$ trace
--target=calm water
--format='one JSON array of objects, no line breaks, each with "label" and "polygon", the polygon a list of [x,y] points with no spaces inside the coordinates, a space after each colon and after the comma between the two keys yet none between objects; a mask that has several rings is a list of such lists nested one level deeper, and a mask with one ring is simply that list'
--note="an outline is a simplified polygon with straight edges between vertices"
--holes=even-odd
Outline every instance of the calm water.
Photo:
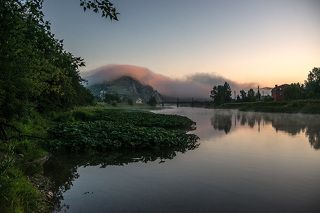
[{"label": "calm water", "polygon": [[192,150],[179,150],[184,153],[173,150],[166,150],[140,153],[107,153],[103,156],[63,156],[54,158],[49,161],[44,172],[56,182],[60,205],[56,211],[79,212],[320,212],[320,116],[258,113],[247,113],[235,111],[194,108],[179,108],[157,111],[161,113],[185,115],[197,122],[197,129],[193,132],[200,137],[199,147]]}]

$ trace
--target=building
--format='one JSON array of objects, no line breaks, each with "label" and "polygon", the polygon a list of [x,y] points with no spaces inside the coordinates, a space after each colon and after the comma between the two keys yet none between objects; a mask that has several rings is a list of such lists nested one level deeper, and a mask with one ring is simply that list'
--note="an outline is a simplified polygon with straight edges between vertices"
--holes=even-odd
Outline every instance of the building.
[{"label": "building", "polygon": [[143,102],[141,98],[139,98],[136,100],[136,104],[143,104]]},{"label": "building", "polygon": [[271,90],[272,98],[276,101],[280,101],[284,100],[284,89],[289,86],[288,84],[284,84],[279,86],[278,85],[274,85],[276,86]]}]

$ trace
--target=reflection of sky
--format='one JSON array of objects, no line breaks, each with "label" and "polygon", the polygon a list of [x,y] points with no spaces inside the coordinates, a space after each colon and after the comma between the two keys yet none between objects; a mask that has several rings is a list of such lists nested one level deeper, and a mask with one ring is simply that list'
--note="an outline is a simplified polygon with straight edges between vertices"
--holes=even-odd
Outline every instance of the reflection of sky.
[{"label": "reflection of sky", "polygon": [[196,110],[192,110],[192,108],[176,108],[172,109],[162,110],[161,113],[174,113],[186,116],[197,122],[197,128],[193,133],[199,135],[202,142],[204,141],[213,140],[218,137],[222,137],[231,134],[239,134],[240,139],[243,131],[248,131],[245,129],[250,129],[251,134],[255,131],[262,134],[267,131],[270,136],[283,133],[283,134],[293,136],[299,136],[309,140],[310,144],[316,149],[320,149],[320,115],[314,115],[292,114],[268,113],[241,112],[236,110],[216,110],[199,108]]},{"label": "reflection of sky", "polygon": [[[155,161],[146,162],[137,161],[119,166],[113,164],[118,160],[110,155],[113,163],[105,167],[91,166],[76,168],[80,176],[72,181],[71,189],[66,191],[62,203],[70,206],[69,212],[193,212],[319,212],[320,208],[319,202],[320,190],[319,180],[320,176],[319,164],[320,160],[319,151],[311,148],[304,132],[298,132],[300,128],[311,129],[316,128],[320,121],[317,116],[257,113],[246,113],[231,111],[196,108],[174,108],[162,110],[158,112],[185,115],[197,122],[197,128],[194,132],[200,136],[200,145],[197,149],[178,154],[173,158],[162,163]],[[224,129],[220,130],[214,128],[211,121],[217,118],[227,119],[226,115],[230,115],[232,122],[234,117],[245,117],[247,121],[260,120],[260,132],[256,121],[252,128],[247,124],[241,126],[237,120],[235,126],[233,121],[230,131],[226,133]],[[60,165],[64,165],[68,160],[62,159]],[[230,124],[230,122],[220,122],[220,124]],[[84,160],[81,164],[74,165],[86,165]],[[67,169],[60,169],[56,174]],[[278,133],[275,128],[279,129]],[[74,168],[71,163],[70,167]]]}]

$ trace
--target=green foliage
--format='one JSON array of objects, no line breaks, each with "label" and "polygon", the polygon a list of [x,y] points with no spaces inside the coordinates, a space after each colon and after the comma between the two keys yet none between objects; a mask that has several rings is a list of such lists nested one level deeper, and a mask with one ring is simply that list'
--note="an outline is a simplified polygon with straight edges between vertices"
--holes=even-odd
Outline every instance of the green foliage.
[{"label": "green foliage", "polygon": [[3,123],[8,123],[14,120],[20,120],[31,111],[35,110],[39,112],[54,110],[66,109],[78,105],[87,104],[92,102],[93,98],[89,91],[81,85],[82,80],[79,74],[79,67],[84,66],[83,59],[74,56],[70,53],[64,50],[62,41],[56,40],[50,30],[50,23],[44,20],[44,16],[41,10],[42,6],[42,0],[31,0],[27,1],[17,0],[4,0],[0,2],[0,65],[1,69],[0,76],[0,121]]},{"label": "green foliage", "polygon": [[119,95],[117,94],[106,93],[104,96],[104,102],[111,104],[112,103],[120,103],[121,101]]},{"label": "green foliage", "polygon": [[[237,97],[237,102],[253,102],[261,99],[261,95],[259,90],[259,86],[258,89],[257,93],[255,93],[255,92],[251,87],[247,92],[244,90],[240,90],[240,95],[238,99]],[[240,98],[241,95],[241,100]]]},{"label": "green foliage", "polygon": [[299,83],[293,83],[287,86],[283,89],[283,95],[285,100],[291,100],[302,99],[306,97],[305,94],[304,86]]},{"label": "green foliage", "polygon": [[196,141],[196,136],[187,134],[183,131],[175,130],[168,130],[160,128],[150,127],[139,127],[129,124],[123,124],[107,121],[96,121],[92,122],[83,122],[71,124],[62,124],[58,126],[50,131],[52,139],[57,138],[60,139],[50,141],[49,146],[54,149],[64,148],[69,151],[84,151],[90,149],[99,151],[117,149],[121,148],[124,149],[130,149],[134,148],[141,149],[145,148],[166,147],[166,148],[171,147],[184,145],[187,146],[194,144]]},{"label": "green foliage", "polygon": [[35,189],[31,183],[27,179],[19,170],[12,168],[4,175],[0,175],[0,202],[1,212],[43,212],[45,209],[45,205],[42,199],[39,191]]},{"label": "green foliage", "polygon": [[[149,112],[139,111],[128,111],[113,109],[115,110],[105,109],[99,109],[93,108],[91,109],[82,109],[74,110],[71,115],[73,121],[95,121],[99,120],[115,122],[124,123],[129,123],[136,126],[149,127],[159,127],[169,129],[184,129],[189,130],[193,128],[195,124],[193,121],[188,118],[183,116],[173,115],[169,115],[157,114]],[[82,114],[82,117],[77,116],[78,114]]]},{"label": "green foliage", "polygon": [[247,99],[247,94],[244,90],[240,90],[240,94],[241,98],[242,101],[246,101]]},{"label": "green foliage", "polygon": [[213,103],[216,105],[219,105],[225,103],[231,102],[232,99],[231,98],[232,92],[230,86],[226,81],[223,85],[214,86],[212,90],[211,91],[210,97],[213,99]]},{"label": "green foliage", "polygon": [[122,149],[140,149],[160,147],[165,148],[179,146],[192,146],[196,144],[197,136],[190,134],[186,134],[186,131],[192,128],[194,124],[189,118],[173,115],[164,115],[145,112],[130,112],[118,110],[99,110],[92,113],[86,113],[86,116],[83,116],[80,121],[69,122],[60,124],[49,130],[49,134],[51,139],[48,144],[51,149],[55,150],[60,149],[64,149],[68,151],[84,151],[90,149],[99,151],[103,150]]},{"label": "green foliage", "polygon": [[247,100],[250,102],[252,102],[256,100],[255,93],[253,89],[252,88],[248,90],[247,96]]},{"label": "green foliage", "polygon": [[[17,167],[19,159],[15,157],[19,148],[14,144],[8,144],[0,146],[0,206],[1,212],[43,212],[45,208],[45,205],[42,199],[40,192],[36,189],[34,187],[24,174],[20,168],[28,168],[23,165]],[[1,152],[5,153],[3,157],[1,157]],[[23,162],[23,159],[19,160]],[[23,151],[22,153],[27,153]]]},{"label": "green foliage", "polygon": [[320,68],[315,67],[312,71],[309,72],[307,80],[305,82],[306,91],[309,98],[320,98]]},{"label": "green foliage", "polygon": [[147,104],[151,106],[156,106],[157,105],[157,101],[155,97],[153,96],[148,100]]},{"label": "green foliage", "polygon": [[132,99],[128,99],[127,101],[128,105],[133,105],[133,100]]},{"label": "green foliage", "polygon": [[318,100],[306,99],[308,100],[296,100],[288,101],[276,102],[272,101],[266,102],[254,102],[234,103],[230,103],[219,106],[219,108],[230,109],[238,109],[242,111],[247,111],[268,112],[290,113],[301,113],[320,114],[320,101]]},{"label": "green foliage", "polygon": [[118,16],[119,14],[116,9],[111,2],[112,1],[106,0],[80,0],[80,5],[83,9],[85,12],[88,8],[88,10],[92,10],[93,12],[98,13],[100,12],[102,17],[109,18],[111,19],[109,20],[114,20],[118,21]]},{"label": "green foliage", "polygon": [[40,143],[39,145],[40,142],[33,141],[29,140],[25,140],[21,141],[16,141],[13,143],[14,149],[13,149],[15,154],[22,156],[23,163],[31,162],[35,160],[36,159],[38,159],[47,155],[47,152],[41,148]]}]

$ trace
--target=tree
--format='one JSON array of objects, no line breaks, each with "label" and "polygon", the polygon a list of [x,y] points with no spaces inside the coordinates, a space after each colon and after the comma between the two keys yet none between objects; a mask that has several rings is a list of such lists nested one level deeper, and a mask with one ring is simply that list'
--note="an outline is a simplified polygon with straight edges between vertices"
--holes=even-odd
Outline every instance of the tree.
[{"label": "tree", "polygon": [[153,96],[148,100],[147,104],[151,106],[156,106],[157,105],[157,101],[155,97]]},{"label": "tree", "polygon": [[245,91],[244,90],[240,90],[240,94],[241,98],[242,101],[246,101],[247,99],[247,95]]},{"label": "tree", "polygon": [[305,98],[305,92],[304,85],[302,85],[299,83],[293,83],[287,86],[283,89],[283,96],[285,100],[290,100],[301,99]]},{"label": "tree", "polygon": [[309,72],[307,80],[305,82],[305,86],[307,94],[309,98],[320,98],[320,67],[316,67],[311,71]]},{"label": "tree", "polygon": [[255,97],[255,93],[253,89],[251,89],[253,88],[249,89],[247,99],[248,97],[248,101],[251,102],[256,100]]},{"label": "tree", "polygon": [[129,98],[130,99],[127,99],[128,106],[129,105],[133,105],[133,100]]},{"label": "tree", "polygon": [[261,95],[259,85],[258,88],[256,95],[256,100],[260,101],[261,99]]},{"label": "tree", "polygon": [[226,82],[224,84],[224,101],[225,103],[230,102],[231,102],[232,98],[232,91],[229,84]]},{"label": "tree", "polygon": [[104,102],[111,104],[112,103],[120,103],[121,101],[119,95],[117,94],[106,93],[104,96]]},{"label": "tree", "polygon": [[85,12],[88,8],[88,10],[92,10],[93,12],[98,13],[100,12],[102,17],[109,18],[111,19],[109,20],[114,20],[118,21],[118,16],[119,14],[111,1],[107,0],[80,0],[80,5],[83,9]]},{"label": "tree", "polygon": [[64,50],[62,40],[57,40],[50,30],[50,23],[44,20],[44,15],[41,10],[43,0],[2,0],[0,3],[0,106],[0,138],[6,138],[5,134],[4,127],[14,120],[19,121],[25,116],[29,115],[31,111],[43,112],[53,110],[67,109],[76,105],[87,104],[92,102],[93,98],[89,91],[82,84],[83,80],[79,74],[79,68],[85,65],[83,59],[72,54]]},{"label": "tree", "polygon": [[231,99],[232,92],[230,86],[226,81],[224,84],[225,85],[220,85],[214,86],[212,90],[211,91],[210,96],[213,100],[213,102],[215,105],[219,105],[224,103],[231,102],[232,98]]}]

